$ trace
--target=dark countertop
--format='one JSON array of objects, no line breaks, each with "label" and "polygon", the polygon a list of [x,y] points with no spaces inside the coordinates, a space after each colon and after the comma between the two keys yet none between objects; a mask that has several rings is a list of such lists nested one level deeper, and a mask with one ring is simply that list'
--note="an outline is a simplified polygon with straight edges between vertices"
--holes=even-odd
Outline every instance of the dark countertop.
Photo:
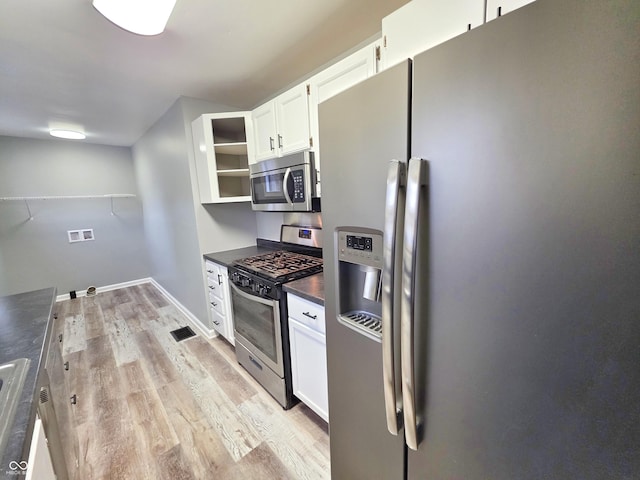
[{"label": "dark countertop", "polygon": [[252,256],[263,254],[280,248],[281,247],[280,243],[261,239],[257,239],[257,245],[225,251],[203,254],[204,258],[211,261],[222,265],[226,267],[230,266],[234,261]]},{"label": "dark countertop", "polygon": [[286,291],[320,305],[324,306],[324,277],[322,272],[314,275],[306,277],[284,284],[282,288]]},{"label": "dark countertop", "polygon": [[9,470],[10,461],[27,461],[36,414],[38,378],[41,368],[43,369],[46,354],[44,348],[48,343],[48,338],[51,334],[52,326],[49,321],[56,299],[56,288],[50,288],[3,297],[0,297],[0,365],[19,358],[27,358],[31,360],[15,416],[10,436],[0,463],[0,478]]}]

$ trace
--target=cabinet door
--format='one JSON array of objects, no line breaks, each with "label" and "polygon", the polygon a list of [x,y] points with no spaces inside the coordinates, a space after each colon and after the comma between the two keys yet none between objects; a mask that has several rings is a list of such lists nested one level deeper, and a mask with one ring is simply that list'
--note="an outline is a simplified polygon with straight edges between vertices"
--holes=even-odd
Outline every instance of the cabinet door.
[{"label": "cabinet door", "polygon": [[41,420],[38,416],[35,423],[28,460],[28,465],[26,473],[26,480],[55,480],[56,476],[54,472],[52,461],[49,452],[43,426]]},{"label": "cabinet door", "polygon": [[484,0],[452,0],[445,2],[433,0],[413,0],[382,19],[383,49],[383,64],[385,69],[441,43],[480,25],[484,22]]},{"label": "cabinet door", "polygon": [[250,112],[232,112],[230,113],[204,114],[192,122],[192,131],[194,150],[194,155],[200,199],[200,203],[224,203],[246,201],[250,201],[249,164],[252,157],[252,124]]},{"label": "cabinet door", "polygon": [[258,107],[252,112],[255,150],[255,160],[257,161],[275,157],[277,156],[276,145],[277,136],[276,127],[276,120],[275,103],[272,101]]},{"label": "cabinet door", "polygon": [[212,154],[210,150],[213,144],[213,138],[211,126],[211,119],[209,115],[203,115],[192,122],[192,133],[194,149],[194,155],[196,167],[200,200],[201,203],[211,203],[218,196],[217,185],[213,180],[212,174],[215,170],[215,160],[211,158]]},{"label": "cabinet door", "polygon": [[312,77],[310,81],[309,113],[311,138],[313,143],[311,146],[315,154],[316,169],[320,170],[320,138],[318,120],[318,104],[356,84],[374,74],[376,62],[375,57],[375,45],[371,44],[361,49]]},{"label": "cabinet door", "polygon": [[497,18],[500,16],[510,12],[530,3],[531,3],[535,0],[487,0],[486,22]]},{"label": "cabinet door", "polygon": [[278,96],[275,100],[277,124],[277,135],[276,142],[282,156],[308,148],[310,145],[309,112],[307,86],[306,84],[301,84]]},{"label": "cabinet door", "polygon": [[290,345],[292,370],[293,393],[302,401],[326,421],[328,421],[328,396],[327,381],[326,348],[325,336],[289,317]]}]

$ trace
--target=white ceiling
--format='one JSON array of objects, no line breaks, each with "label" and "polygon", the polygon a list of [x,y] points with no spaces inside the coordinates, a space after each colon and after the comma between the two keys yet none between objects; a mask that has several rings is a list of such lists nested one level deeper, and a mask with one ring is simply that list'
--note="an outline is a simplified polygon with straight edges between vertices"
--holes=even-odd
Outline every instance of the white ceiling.
[{"label": "white ceiling", "polygon": [[87,133],[87,142],[130,146],[181,96],[200,98],[243,109],[249,109],[338,56],[380,32],[382,18],[409,0],[178,0],[165,32],[155,37],[138,36],[120,29],[101,16],[91,5],[91,0],[0,0],[0,135],[47,138],[50,122],[64,122],[81,125]]}]

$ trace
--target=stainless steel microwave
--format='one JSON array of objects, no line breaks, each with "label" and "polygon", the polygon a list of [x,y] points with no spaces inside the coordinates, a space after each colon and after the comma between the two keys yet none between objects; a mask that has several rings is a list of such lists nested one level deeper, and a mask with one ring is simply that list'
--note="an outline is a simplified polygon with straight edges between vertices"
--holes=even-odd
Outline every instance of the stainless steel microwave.
[{"label": "stainless steel microwave", "polygon": [[252,205],[253,210],[268,211],[316,212],[320,211],[320,200],[317,194],[317,178],[313,153],[308,150],[282,157],[265,160],[249,166],[251,187]]}]

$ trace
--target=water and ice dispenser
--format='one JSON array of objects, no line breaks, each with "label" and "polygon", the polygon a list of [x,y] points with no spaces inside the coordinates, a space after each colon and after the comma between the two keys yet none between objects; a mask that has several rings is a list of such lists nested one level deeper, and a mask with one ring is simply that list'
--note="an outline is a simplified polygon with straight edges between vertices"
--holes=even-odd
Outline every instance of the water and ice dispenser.
[{"label": "water and ice dispenser", "polygon": [[357,332],[377,341],[381,341],[381,301],[380,303],[382,268],[382,232],[377,230],[355,227],[337,227],[335,233],[335,237],[337,257],[336,281],[337,289],[337,310],[339,322]]}]

